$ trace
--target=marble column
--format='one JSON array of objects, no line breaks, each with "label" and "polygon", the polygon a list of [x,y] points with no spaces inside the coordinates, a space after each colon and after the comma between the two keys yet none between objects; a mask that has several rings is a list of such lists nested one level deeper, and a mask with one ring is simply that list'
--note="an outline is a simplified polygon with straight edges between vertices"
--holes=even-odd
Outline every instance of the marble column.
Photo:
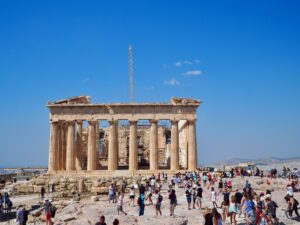
[{"label": "marble column", "polygon": [[137,121],[130,121],[130,135],[129,152],[129,170],[137,170],[138,168],[138,157],[137,140]]},{"label": "marble column", "polygon": [[70,171],[75,170],[75,148],[74,150],[75,144],[74,140],[75,130],[75,125],[74,121],[68,121],[67,126],[68,127],[67,134],[67,142],[66,159],[66,171]]},{"label": "marble column", "polygon": [[118,168],[118,121],[116,120],[107,121],[109,122],[109,141],[108,158],[108,170],[117,170]]},{"label": "marble column", "polygon": [[77,120],[77,124],[76,141],[76,157],[75,164],[76,170],[82,170],[83,151],[83,144],[82,127],[83,122],[79,120],[78,122]]},{"label": "marble column", "polygon": [[158,132],[157,121],[153,120],[151,121],[150,136],[150,170],[158,170]]},{"label": "marble column", "polygon": [[96,121],[89,121],[88,134],[88,144],[87,161],[87,170],[90,171],[96,170],[96,140],[95,142],[96,136]]},{"label": "marble column", "polygon": [[62,143],[62,170],[66,170],[66,157],[67,141],[67,123],[63,123],[61,129],[62,129],[61,131],[62,139],[61,137]]},{"label": "marble column", "polygon": [[172,122],[171,129],[171,155],[170,153],[171,161],[171,170],[178,170],[179,168],[179,140],[178,125],[178,121],[174,120],[170,122]]},{"label": "marble column", "polygon": [[56,153],[57,149],[57,139],[58,141],[57,134],[57,129],[58,123],[56,122],[51,122],[50,127],[50,137],[49,150],[49,154],[48,171],[51,172],[56,171],[56,167],[57,155]]},{"label": "marble column", "polygon": [[62,170],[62,159],[63,161],[62,154],[62,139],[61,135],[62,131],[62,122],[60,122],[62,121],[58,122],[57,129],[57,136],[58,138],[57,143],[58,141],[57,146],[58,146],[57,149],[57,170]]},{"label": "marble column", "polygon": [[188,121],[186,121],[187,123],[184,128],[184,138],[185,136],[184,144],[184,148],[183,153],[184,151],[183,167],[186,169],[188,169],[188,149],[189,145],[188,147],[189,132]]},{"label": "marble column", "polygon": [[196,121],[194,120],[190,121],[189,122],[189,132],[188,138],[189,136],[188,145],[188,170],[196,170],[197,168],[197,155],[196,138],[196,129],[195,125]]}]

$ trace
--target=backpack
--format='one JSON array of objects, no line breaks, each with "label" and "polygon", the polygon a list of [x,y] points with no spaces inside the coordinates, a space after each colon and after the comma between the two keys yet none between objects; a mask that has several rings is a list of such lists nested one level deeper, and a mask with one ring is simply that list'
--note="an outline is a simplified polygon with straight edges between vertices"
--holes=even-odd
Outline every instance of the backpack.
[{"label": "backpack", "polygon": [[158,199],[159,202],[161,203],[163,200],[163,196],[159,194]]},{"label": "backpack", "polygon": [[51,205],[50,209],[51,217],[54,218],[56,213],[56,207],[52,205]]},{"label": "backpack", "polygon": [[9,199],[8,198],[7,203],[8,207],[11,208],[12,208],[13,204],[11,200]]},{"label": "backpack", "polygon": [[141,197],[139,196],[137,200],[137,204],[140,205],[141,203]]},{"label": "backpack", "polygon": [[23,213],[24,221],[27,222],[28,218],[28,214],[27,210],[24,210]]}]

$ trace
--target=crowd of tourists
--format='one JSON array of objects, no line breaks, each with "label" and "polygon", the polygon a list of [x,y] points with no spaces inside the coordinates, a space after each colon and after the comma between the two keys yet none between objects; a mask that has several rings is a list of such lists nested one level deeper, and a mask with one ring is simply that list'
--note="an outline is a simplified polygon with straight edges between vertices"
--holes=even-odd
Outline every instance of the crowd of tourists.
[{"label": "crowd of tourists", "polygon": [[[124,199],[129,199],[128,203],[129,207],[137,207],[138,211],[137,215],[144,216],[146,210],[150,209],[153,215],[162,216],[162,205],[168,206],[169,210],[168,215],[172,217],[179,214],[175,212],[178,204],[178,197],[184,197],[186,200],[186,210],[193,210],[197,214],[201,212],[204,218],[205,225],[220,225],[229,223],[236,225],[238,220],[243,221],[248,225],[265,225],[278,224],[279,220],[276,213],[278,209],[278,205],[272,197],[273,192],[269,188],[262,192],[255,190],[249,181],[243,176],[248,175],[243,171],[231,170],[229,175],[225,173],[207,172],[190,172],[180,173],[168,178],[168,174],[163,172],[153,175],[146,179],[139,175],[134,183],[130,184],[123,180],[121,184],[111,183],[108,189],[108,202],[115,205],[118,215],[123,214],[128,215],[124,208]],[[285,214],[287,218],[292,219],[300,218],[298,210],[299,203],[294,194],[297,190],[296,186],[298,181],[292,177],[291,178],[286,188],[286,195],[283,197],[286,203],[286,207]],[[49,199],[45,199],[45,187],[41,188],[41,199],[44,200],[44,207],[46,219],[46,225],[53,225],[52,219],[55,217],[56,209]],[[13,205],[8,193],[0,194],[0,222],[1,216],[5,213],[10,213]],[[20,205],[16,208],[16,225],[22,225],[27,223],[28,212],[24,206]],[[233,178],[238,176],[241,176],[244,183],[243,188],[237,189]],[[277,171],[271,170],[267,176],[271,179],[275,179],[278,175]],[[101,216],[100,220],[95,225],[105,225],[105,216]],[[166,196],[161,194],[163,188],[168,191]],[[113,224],[119,224],[119,219],[114,219]],[[257,175],[263,177],[262,170]],[[288,169],[285,168],[287,176],[289,174]],[[204,197],[206,200],[204,204]]]},{"label": "crowd of tourists", "polygon": [[[237,217],[244,221],[248,225],[252,224],[254,225],[275,224],[279,223],[276,213],[278,206],[272,197],[272,190],[267,190],[259,193],[253,189],[247,179],[244,179],[245,183],[242,190],[233,189],[233,178],[229,179],[222,175],[212,172],[187,172],[185,173],[178,173],[169,180],[166,173],[153,175],[142,182],[141,175],[137,180],[136,184],[128,185],[124,180],[118,189],[116,184],[112,183],[109,188],[109,194],[108,198],[110,203],[116,203],[118,214],[122,213],[127,215],[123,208],[126,187],[129,187],[129,206],[138,206],[138,216],[143,216],[145,212],[145,206],[153,205],[155,210],[155,215],[162,215],[161,208],[162,204],[169,204],[170,216],[174,216],[177,204],[177,199],[176,190],[183,188],[187,204],[187,210],[202,210],[206,225],[222,225],[229,221],[232,224],[237,224]],[[287,218],[293,218],[293,212],[298,219],[299,218],[298,207],[299,203],[294,197],[294,190],[292,186],[292,181],[287,187],[287,194],[284,198],[287,204],[286,213]],[[168,199],[169,203],[163,203],[163,197],[160,193],[163,185],[168,185]],[[204,196],[211,201],[212,208],[203,208],[203,198]],[[245,175],[244,173],[232,171],[232,177]],[[275,178],[275,174],[270,174],[270,177]],[[262,176],[260,171],[257,176]],[[221,205],[217,204],[221,199]],[[104,224],[99,222],[96,224]]]},{"label": "crowd of tourists", "polygon": [[[6,192],[2,195],[0,192],[0,223],[2,220],[2,216],[3,218],[5,214],[11,214],[12,212],[13,203],[10,198],[8,192]],[[21,205],[18,205],[16,208],[16,225],[25,225],[27,224],[28,216],[28,211],[27,211],[25,206]]]}]

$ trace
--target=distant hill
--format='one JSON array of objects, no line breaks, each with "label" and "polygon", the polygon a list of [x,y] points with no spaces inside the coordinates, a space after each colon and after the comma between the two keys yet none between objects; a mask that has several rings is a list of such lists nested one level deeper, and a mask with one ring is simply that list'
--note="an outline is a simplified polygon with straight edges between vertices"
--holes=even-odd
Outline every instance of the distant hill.
[{"label": "distant hill", "polygon": [[259,165],[264,165],[280,163],[285,163],[297,161],[300,163],[300,157],[281,158],[275,157],[267,157],[265,158],[256,159],[242,158],[232,158],[232,159],[216,163],[215,165],[235,165],[241,163],[253,163]]}]

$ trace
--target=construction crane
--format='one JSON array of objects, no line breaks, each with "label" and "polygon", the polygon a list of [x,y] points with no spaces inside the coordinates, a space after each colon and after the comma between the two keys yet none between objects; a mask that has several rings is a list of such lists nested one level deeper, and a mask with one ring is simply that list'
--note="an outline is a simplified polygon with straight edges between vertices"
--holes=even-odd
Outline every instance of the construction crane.
[{"label": "construction crane", "polygon": [[134,78],[133,61],[133,48],[130,44],[128,48],[129,60],[129,92],[130,102],[134,103],[133,102],[135,101],[134,92]]}]

